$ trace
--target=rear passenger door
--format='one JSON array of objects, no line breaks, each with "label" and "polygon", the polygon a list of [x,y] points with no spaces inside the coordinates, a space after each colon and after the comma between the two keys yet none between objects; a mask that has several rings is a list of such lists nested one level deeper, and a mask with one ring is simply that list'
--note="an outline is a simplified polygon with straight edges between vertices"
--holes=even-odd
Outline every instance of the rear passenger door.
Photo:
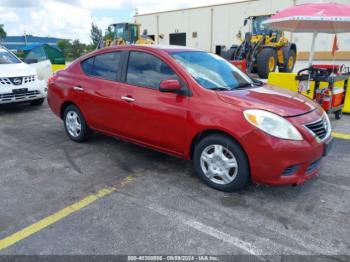
[{"label": "rear passenger door", "polygon": [[122,89],[121,100],[125,99],[123,109],[126,116],[125,123],[123,127],[125,134],[141,142],[172,153],[182,155],[184,150],[185,135],[187,128],[187,123],[186,119],[187,113],[188,96],[171,93],[166,93],[158,91],[161,80],[174,79],[178,80],[184,84],[184,83],[169,65],[153,54],[137,51],[131,51],[129,55],[124,88]]},{"label": "rear passenger door", "polygon": [[97,55],[81,62],[81,67],[84,73],[81,80],[74,86],[75,92],[79,93],[81,107],[83,112],[89,123],[93,128],[109,133],[118,133],[120,128],[119,123],[120,123],[119,118],[120,112],[117,110],[118,104],[121,104],[120,98],[120,77],[121,67],[123,63],[124,55],[124,51],[115,51]]}]

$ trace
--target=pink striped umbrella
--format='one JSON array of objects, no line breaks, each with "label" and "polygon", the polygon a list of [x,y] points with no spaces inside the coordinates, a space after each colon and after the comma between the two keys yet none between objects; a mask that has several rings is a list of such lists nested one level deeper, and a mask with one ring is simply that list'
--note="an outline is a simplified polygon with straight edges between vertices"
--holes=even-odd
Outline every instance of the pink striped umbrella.
[{"label": "pink striped umbrella", "polygon": [[326,33],[333,34],[350,32],[350,4],[326,3],[311,3],[309,4],[303,4],[294,6],[280,11],[265,22],[269,28],[292,32],[307,33],[313,33],[313,38],[309,61],[309,65],[311,66],[313,59],[316,38],[318,33]]}]

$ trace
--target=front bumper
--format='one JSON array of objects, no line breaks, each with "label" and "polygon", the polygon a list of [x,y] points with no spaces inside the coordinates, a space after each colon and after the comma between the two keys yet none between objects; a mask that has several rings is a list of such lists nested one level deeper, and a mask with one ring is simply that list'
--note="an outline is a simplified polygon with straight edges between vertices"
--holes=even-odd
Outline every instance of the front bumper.
[{"label": "front bumper", "polygon": [[[306,129],[303,124],[311,122],[321,117],[323,112],[319,109],[306,115],[289,119],[298,129],[305,139],[302,141],[297,141],[285,140],[276,138],[257,130],[244,137],[244,147],[247,153],[249,159],[252,179],[255,183],[271,185],[293,185],[300,184],[314,177],[320,169],[325,153],[325,147],[330,147],[332,138],[329,133],[326,138],[319,142]],[[249,141],[256,141],[256,143],[249,143]]]},{"label": "front bumper", "polygon": [[[18,103],[23,102],[46,98],[47,94],[47,86],[46,81],[37,80],[32,83],[29,83],[17,86],[11,85],[5,87],[0,86],[0,104]],[[13,90],[16,89],[26,89],[26,91],[24,92],[18,93],[14,93]]]}]

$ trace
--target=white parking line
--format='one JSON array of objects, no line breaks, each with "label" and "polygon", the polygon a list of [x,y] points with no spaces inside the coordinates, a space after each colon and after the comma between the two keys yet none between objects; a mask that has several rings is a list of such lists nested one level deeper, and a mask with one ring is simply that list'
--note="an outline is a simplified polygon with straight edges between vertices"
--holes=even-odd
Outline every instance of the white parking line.
[{"label": "white parking line", "polygon": [[[176,218],[179,222],[188,226],[200,232],[204,233],[220,240],[228,243],[242,250],[243,250],[252,255],[259,255],[263,252],[260,250],[251,243],[242,240],[219,230],[210,226],[204,224],[191,218],[172,211],[158,205],[151,204],[146,207],[158,213],[167,217],[171,217],[172,219]],[[263,259],[260,257],[261,261]]]}]

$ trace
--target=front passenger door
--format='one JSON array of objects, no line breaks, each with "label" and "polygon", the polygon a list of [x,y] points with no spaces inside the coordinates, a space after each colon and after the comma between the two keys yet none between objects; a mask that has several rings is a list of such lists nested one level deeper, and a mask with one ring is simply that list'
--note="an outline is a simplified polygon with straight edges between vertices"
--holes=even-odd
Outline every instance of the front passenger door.
[{"label": "front passenger door", "polygon": [[137,51],[131,51],[129,55],[128,64],[126,75],[126,82],[122,89],[121,100],[124,100],[123,110],[125,114],[123,129],[125,134],[145,144],[168,151],[173,154],[182,155],[184,151],[184,144],[187,127],[187,114],[188,96],[172,93],[166,93],[158,91],[161,80],[176,79],[183,83],[171,67],[155,55],[149,53]]}]

